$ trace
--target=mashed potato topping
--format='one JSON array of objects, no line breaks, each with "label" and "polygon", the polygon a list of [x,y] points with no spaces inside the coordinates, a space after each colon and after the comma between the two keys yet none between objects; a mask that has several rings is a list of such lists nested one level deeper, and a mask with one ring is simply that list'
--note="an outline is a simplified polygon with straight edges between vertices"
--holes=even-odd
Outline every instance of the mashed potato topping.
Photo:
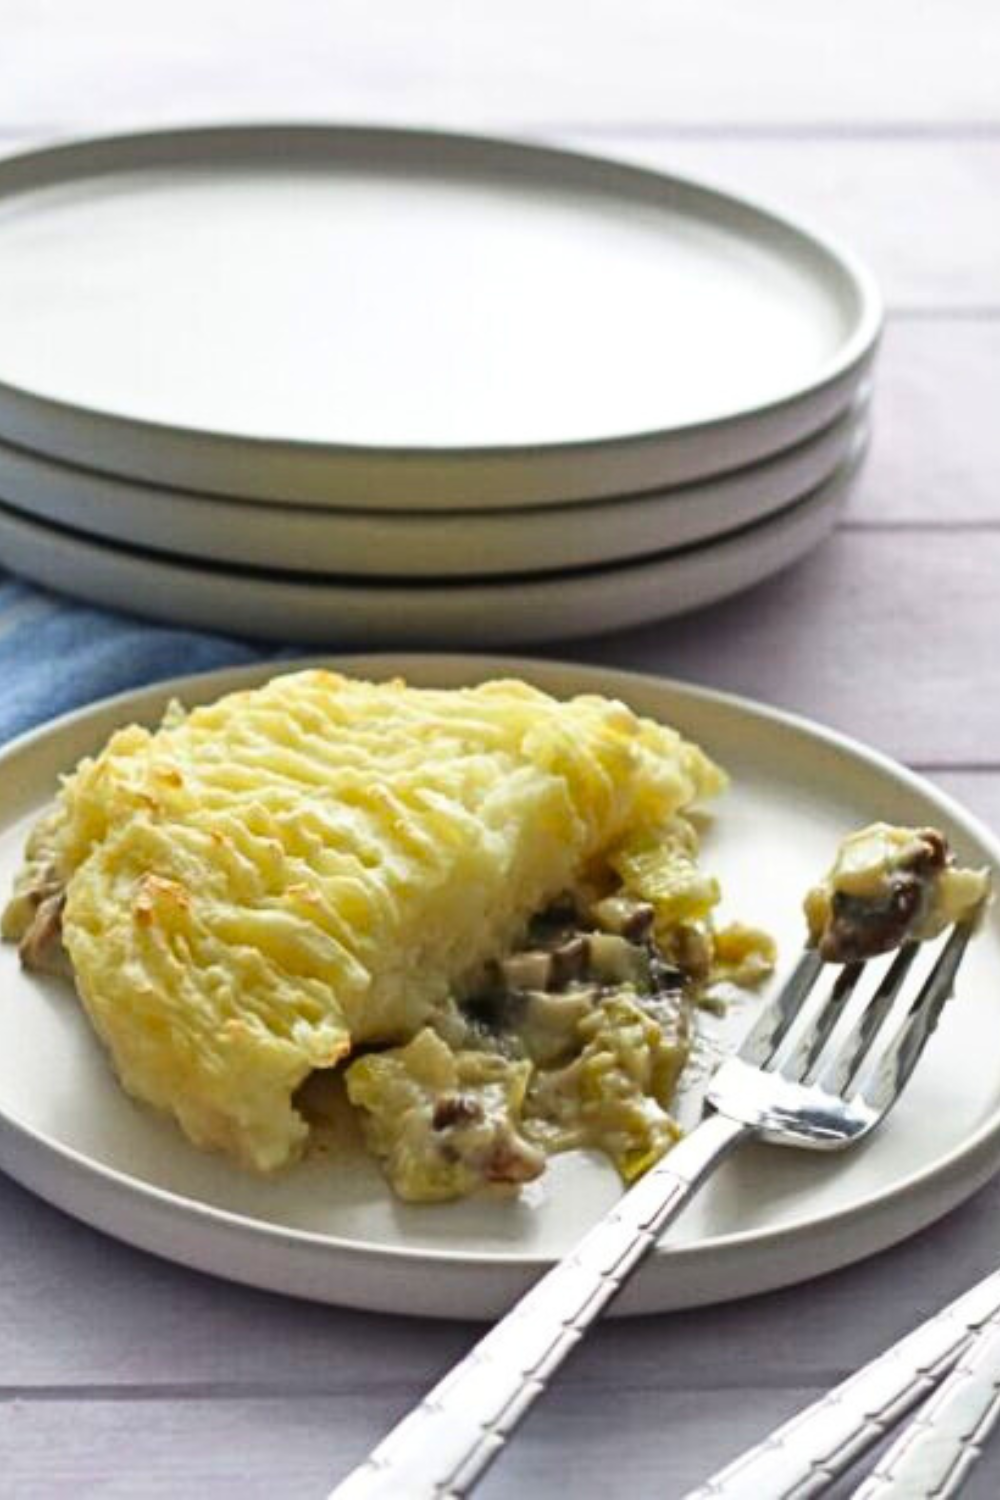
[{"label": "mashed potato topping", "polygon": [[[716,936],[709,919],[719,889],[697,870],[695,834],[683,811],[722,789],[724,776],[697,747],[616,702],[589,695],[562,702],[515,680],[458,690],[425,690],[311,669],[187,712],[175,707],[157,731],[128,726],[65,779],[53,810],[38,825],[3,926],[28,963],[42,968],[60,942],[85,1009],[130,1094],[173,1115],[192,1141],[263,1171],[281,1167],[302,1151],[309,1130],[295,1094],[309,1074],[349,1063],[349,1093],[366,1118],[371,1147],[406,1196],[452,1197],[488,1180],[520,1181],[542,1169],[541,1153],[512,1119],[536,1097],[535,1116],[568,1134],[566,1096],[613,1097],[614,1120],[595,1123],[588,1139],[614,1135],[613,1154],[643,1162],[663,1150],[675,1133],[664,1113],[683,1058],[676,1029],[667,1047],[656,1012],[665,992],[654,964],[670,966],[675,992],[709,978],[716,944],[758,978],[771,959],[766,940],[745,930]],[[505,980],[505,994],[523,995],[538,1034],[558,1033],[548,1052],[517,1024],[483,1027],[465,1002],[482,1001],[518,948],[536,964]],[[567,892],[589,941],[585,964],[555,954],[576,939],[528,941],[530,921]],[[572,1003],[560,1023],[544,1010],[556,996]],[[601,935],[647,955],[637,967]],[[397,1165],[417,1159],[424,1167],[402,1182]],[[512,1168],[506,1180],[498,1164],[497,1142]],[[644,931],[622,938],[631,917]]]}]

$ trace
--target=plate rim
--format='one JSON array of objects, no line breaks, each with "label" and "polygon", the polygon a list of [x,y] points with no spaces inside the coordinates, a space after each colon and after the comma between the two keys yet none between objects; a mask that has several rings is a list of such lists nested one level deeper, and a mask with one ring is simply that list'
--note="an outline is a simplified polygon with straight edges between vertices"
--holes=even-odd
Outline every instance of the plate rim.
[{"label": "plate rim", "polygon": [[[235,637],[348,649],[391,647],[406,639],[431,647],[493,648],[603,635],[687,613],[756,586],[801,559],[832,532],[856,484],[865,456],[860,449],[812,492],[775,513],[725,536],[656,556],[623,561],[615,565],[525,576],[499,575],[480,583],[463,583],[461,576],[436,580],[327,579],[317,574],[269,575],[265,571],[212,566],[120,546],[46,523],[0,504],[0,555],[12,571],[41,583],[43,587],[115,611]],[[509,608],[516,594],[518,610]]]},{"label": "plate rim", "polygon": [[[884,306],[876,279],[863,261],[835,237],[756,199],[693,176],[663,171],[597,154],[500,135],[382,125],[284,123],[276,121],[214,124],[94,135],[20,152],[0,162],[0,203],[40,187],[140,169],[142,161],[115,164],[115,153],[150,153],[146,167],[184,165],[183,151],[215,146],[221,156],[257,145],[318,151],[322,145],[353,147],[355,154],[374,147],[424,153],[424,161],[442,152],[483,154],[486,168],[513,162],[524,168],[605,175],[608,187],[662,195],[676,194],[709,212],[756,223],[759,233],[795,241],[818,264],[821,260],[848,285],[855,303],[853,327],[836,351],[792,392],[698,421],[605,436],[540,443],[434,447],[325,442],[200,429],[113,413],[0,379],[0,432],[47,456],[85,464],[77,438],[87,433],[108,451],[102,466],[110,473],[160,480],[174,463],[205,462],[206,477],[191,487],[230,493],[206,473],[214,461],[239,465],[242,480],[252,479],[260,497],[314,504],[305,494],[269,495],[270,481],[245,470],[267,465],[353,465],[358,472],[379,465],[398,474],[422,468],[450,487],[471,469],[479,468],[479,484],[501,481],[502,471],[518,464],[595,463],[609,456],[718,439],[724,433],[787,416],[857,375],[874,356],[884,324]],[[53,446],[19,436],[19,429],[48,434]],[[701,466],[696,474],[703,478],[741,465]],[[124,461],[119,438],[145,457]],[[92,156],[106,165],[72,170]],[[801,438],[818,429],[816,422],[799,432]],[[69,175],[45,177],[62,165]],[[586,490],[587,499],[607,492]]]},{"label": "plate rim", "polygon": [[[884,773],[933,802],[985,849],[993,864],[1000,868],[1000,839],[987,824],[940,787],[883,752],[807,717],[748,697],[666,676],[557,658],[530,658],[502,653],[408,652],[314,653],[281,661],[266,660],[159,680],[95,700],[26,731],[0,747],[0,770],[10,759],[30,753],[37,742],[70,729],[93,714],[158,696],[177,696],[197,684],[224,678],[225,693],[281,673],[319,666],[342,671],[406,673],[413,670],[440,670],[481,675],[492,671],[544,678],[568,672],[590,684],[572,691],[598,691],[601,680],[622,680],[641,689],[650,686],[779,727],[783,731],[820,743]],[[117,1197],[137,1195],[147,1206],[180,1214],[185,1223],[204,1223],[293,1249],[320,1250],[368,1263],[381,1258],[397,1268],[406,1264],[479,1270],[490,1267],[516,1273],[542,1272],[555,1263],[551,1256],[430,1246],[385,1245],[278,1225],[187,1197],[98,1162],[72,1147],[52,1140],[43,1132],[11,1119],[0,1105],[0,1140],[9,1135],[58,1161],[62,1168],[96,1178]],[[994,1109],[971,1135],[939,1160],[902,1177],[889,1188],[852,1205],[777,1230],[765,1227],[717,1235],[690,1245],[653,1247],[652,1258],[661,1264],[750,1251],[768,1241],[787,1246],[857,1223],[871,1212],[949,1180],[956,1166],[965,1165],[978,1179],[957,1201],[972,1193],[984,1179],[980,1158],[1000,1141],[1000,1095]],[[44,1199],[45,1192],[13,1172],[7,1173]],[[938,1213],[924,1214],[923,1223],[933,1222]],[[988,1175],[1000,1170],[999,1160]]]},{"label": "plate rim", "polygon": [[872,428],[867,414],[855,426],[846,452],[821,482],[776,510],[724,532],[677,547],[609,562],[533,573],[498,574],[486,577],[459,574],[453,577],[386,577],[379,575],[329,575],[200,560],[102,536],[30,513],[0,496],[0,520],[36,533],[53,533],[61,540],[107,559],[120,555],[145,568],[203,579],[236,580],[275,590],[287,587],[314,592],[317,598],[325,591],[359,595],[372,592],[416,599],[442,592],[472,604],[485,593],[499,597],[503,591],[558,587],[608,578],[653,576],[665,565],[736,548],[749,536],[774,535],[804,517],[821,513],[827,506],[839,505],[860,474],[870,453]]},{"label": "plate rim", "polygon": [[[853,442],[872,431],[871,382],[863,382],[850,406],[821,429],[746,466],[681,485],[565,504],[504,507],[501,510],[374,509],[270,502],[252,496],[245,498],[198,492],[99,471],[32,451],[0,438],[0,504],[42,524],[78,531],[83,536],[195,565],[221,565],[248,569],[271,567],[248,553],[239,559],[201,549],[206,533],[250,518],[262,537],[268,527],[306,524],[315,537],[327,530],[334,539],[352,527],[352,555],[361,553],[361,538],[370,541],[373,526],[380,536],[398,533],[394,546],[430,530],[436,546],[450,546],[449,539],[471,531],[488,534],[491,548],[501,535],[511,536],[520,528],[530,546],[538,534],[570,520],[577,529],[582,521],[611,528],[613,522],[629,515],[629,527],[649,533],[657,521],[674,526],[707,503],[717,509],[745,504],[732,495],[766,485],[772,493],[776,477],[783,490],[793,489],[793,476],[805,467],[821,465],[820,475],[803,488],[800,472],[792,493],[775,504],[770,495],[747,515],[708,523],[697,519],[685,540],[639,546],[635,539],[609,557],[515,568],[512,561],[484,572],[456,563],[447,572],[432,572],[423,566],[404,572],[363,569],[354,561],[337,573],[323,564],[281,562],[280,571],[401,583],[474,577],[486,582],[604,566],[620,566],[690,547],[721,541],[734,532],[765,521],[806,497],[850,459]],[[185,533],[198,537],[181,551],[159,539],[178,525],[178,509]],[[141,538],[131,518],[139,510]]]}]

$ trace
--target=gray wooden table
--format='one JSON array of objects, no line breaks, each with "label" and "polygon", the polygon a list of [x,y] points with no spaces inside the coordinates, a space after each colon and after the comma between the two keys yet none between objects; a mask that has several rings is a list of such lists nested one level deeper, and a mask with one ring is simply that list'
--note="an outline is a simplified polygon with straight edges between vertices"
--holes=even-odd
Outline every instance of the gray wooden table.
[{"label": "gray wooden table", "polygon": [[[788,575],[703,616],[579,647],[577,655],[728,687],[797,709],[866,739],[931,775],[994,824],[1000,821],[1000,12],[997,0],[847,0],[817,6],[794,0],[504,0],[271,0],[174,0],[154,8],[131,0],[0,0],[0,150],[83,130],[205,119],[326,117],[455,125],[573,143],[709,177],[788,207],[848,239],[880,275],[890,310],[878,387],[875,449],[850,514],[832,541]],[[0,1496],[2,1500],[94,1496],[316,1500],[471,1340],[471,1328],[368,1316],[283,1301],[175,1268],[101,1238],[0,1179]],[[593,1338],[482,1489],[483,1496],[674,1497],[1000,1261],[1000,1181],[933,1229],[866,1264],[791,1291],[711,1310],[605,1327]],[[1000,1439],[966,1491],[975,1500],[1000,1494]]]}]

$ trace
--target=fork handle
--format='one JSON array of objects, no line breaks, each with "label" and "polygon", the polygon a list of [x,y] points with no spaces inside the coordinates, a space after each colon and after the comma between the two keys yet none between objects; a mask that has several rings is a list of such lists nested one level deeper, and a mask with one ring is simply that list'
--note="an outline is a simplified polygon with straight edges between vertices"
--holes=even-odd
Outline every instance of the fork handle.
[{"label": "fork handle", "polygon": [[948,1377],[881,1458],[870,1476],[855,1492],[855,1500],[913,1500],[924,1495],[946,1500],[960,1492],[1000,1414],[1000,1313],[989,1320],[971,1342]]},{"label": "fork handle", "polygon": [[628,1191],[567,1257],[540,1279],[346,1479],[331,1492],[329,1500],[456,1500],[470,1492],[569,1354],[655,1244],[656,1240],[718,1163],[751,1131],[747,1125],[713,1113]]},{"label": "fork handle", "polygon": [[[683,1500],[772,1500],[816,1500],[867,1451],[878,1444],[904,1417],[928,1397],[965,1354],[977,1330],[991,1328],[1000,1316],[1000,1269],[983,1280],[771,1434],[695,1490],[687,1493]],[[885,1490],[874,1492],[884,1500]]]}]

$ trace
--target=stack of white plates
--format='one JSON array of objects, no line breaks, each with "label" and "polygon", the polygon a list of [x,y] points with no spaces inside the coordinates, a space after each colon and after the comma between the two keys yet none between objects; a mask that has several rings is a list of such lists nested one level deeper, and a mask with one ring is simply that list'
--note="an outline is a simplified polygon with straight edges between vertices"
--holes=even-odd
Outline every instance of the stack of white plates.
[{"label": "stack of white plates", "polygon": [[185,624],[299,641],[497,643],[590,634],[692,609],[749,585],[796,560],[831,528],[866,445],[868,389],[881,312],[872,280],[850,258],[799,226],[703,185],[596,159],[522,145],[425,132],[324,127],[200,129],[75,143],[0,163],[0,560],[15,571],[93,601]]}]

